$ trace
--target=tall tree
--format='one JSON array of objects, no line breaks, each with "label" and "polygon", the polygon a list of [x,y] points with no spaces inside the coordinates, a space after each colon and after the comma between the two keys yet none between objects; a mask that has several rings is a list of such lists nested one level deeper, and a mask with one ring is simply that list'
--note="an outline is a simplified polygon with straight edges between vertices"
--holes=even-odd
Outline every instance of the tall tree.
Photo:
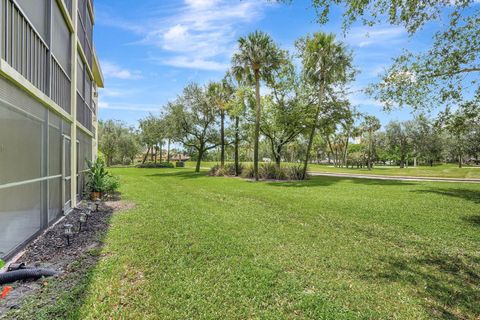
[{"label": "tall tree", "polygon": [[207,92],[207,88],[202,87],[192,82],[185,88],[181,96],[177,99],[176,103],[168,105],[167,114],[174,125],[174,135],[178,141],[182,143],[187,147],[196,150],[198,157],[195,172],[200,172],[201,162],[206,152],[219,146],[220,142],[219,133],[215,125],[217,110],[215,106],[210,103]]},{"label": "tall tree", "polygon": [[[436,29],[431,48],[424,52],[405,52],[394,60],[393,65],[383,74],[380,82],[372,86],[369,91],[375,98],[383,102],[387,109],[397,106],[407,106],[419,109],[454,106],[469,102],[480,103],[480,83],[478,79],[480,72],[480,9],[476,0],[428,0],[424,1],[414,0],[395,1],[383,0],[312,0],[313,5],[317,11],[319,23],[326,23],[329,19],[332,8],[339,7],[343,8],[343,24],[345,32],[354,22],[359,21],[368,26],[386,23],[403,26],[411,36],[427,25]],[[291,0],[278,0],[282,2],[291,2]]]},{"label": "tall tree", "polygon": [[220,158],[221,166],[223,169],[225,162],[225,147],[226,143],[225,138],[225,122],[227,113],[230,106],[230,102],[234,93],[234,89],[231,85],[227,75],[222,81],[218,82],[213,82],[208,85],[208,97],[210,101],[217,109],[220,116]]},{"label": "tall tree", "polygon": [[312,36],[308,36],[297,41],[297,46],[303,67],[303,79],[307,88],[310,88],[309,92],[316,92],[311,104],[313,107],[313,119],[310,130],[303,171],[303,179],[305,179],[312,145],[319,122],[319,118],[322,110],[325,106],[327,90],[340,86],[353,78],[352,58],[350,54],[342,43],[336,41],[334,35],[318,32]]},{"label": "tall tree", "polygon": [[258,170],[259,152],[260,123],[261,117],[261,105],[260,84],[261,80],[270,80],[272,71],[280,67],[284,62],[284,55],[268,34],[259,31],[255,31],[246,37],[241,37],[238,41],[238,52],[233,55],[232,62],[233,65],[232,70],[235,77],[245,79],[251,83],[254,83],[255,87],[256,106],[255,113],[254,150],[254,168],[255,180],[259,180]]},{"label": "tall tree", "polygon": [[283,148],[289,143],[295,140],[305,129],[304,114],[305,116],[305,106],[300,98],[300,94],[297,92],[299,87],[299,80],[292,63],[289,61],[283,67],[273,72],[273,76],[267,84],[272,92],[264,97],[265,113],[261,120],[260,130],[269,142],[272,154],[277,167],[280,167]]},{"label": "tall tree", "polygon": [[409,154],[413,151],[413,146],[410,131],[412,127],[412,123],[407,121],[405,122],[393,121],[386,125],[386,136],[390,153],[395,159],[399,161],[400,167],[403,168],[409,164],[407,163]]},{"label": "tall tree", "polygon": [[380,129],[381,128],[381,124],[379,119],[374,116],[365,116],[364,121],[361,126],[363,130],[367,135],[368,144],[367,161],[367,166],[368,170],[372,170],[372,163],[374,147],[374,133]]},{"label": "tall tree", "polygon": [[162,118],[156,116],[152,114],[144,118],[139,121],[140,132],[140,136],[141,142],[148,148],[142,162],[145,163],[150,152],[151,160],[156,162],[157,160],[158,151],[162,152],[163,140],[165,136],[165,126]]},{"label": "tall tree", "polygon": [[236,176],[240,175],[240,157],[239,153],[241,136],[243,136],[241,132],[241,122],[245,115],[247,108],[251,108],[255,103],[255,100],[251,89],[247,86],[243,85],[242,81],[238,81],[236,86],[232,83],[230,77],[225,78],[230,82],[230,86],[234,89],[234,93],[232,98],[229,103],[228,111],[229,117],[233,120],[234,124],[234,158],[235,172]]}]

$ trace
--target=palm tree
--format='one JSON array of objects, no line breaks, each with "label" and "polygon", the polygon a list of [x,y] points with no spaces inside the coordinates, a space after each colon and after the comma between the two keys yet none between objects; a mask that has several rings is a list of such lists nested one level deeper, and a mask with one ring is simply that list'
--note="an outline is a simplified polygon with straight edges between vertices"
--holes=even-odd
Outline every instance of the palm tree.
[{"label": "palm tree", "polygon": [[352,59],[350,54],[342,43],[335,41],[335,35],[317,32],[312,37],[308,36],[297,41],[297,47],[299,50],[302,61],[303,69],[303,79],[306,87],[311,91],[317,94],[312,104],[317,106],[314,110],[310,134],[308,142],[307,152],[304,163],[303,174],[303,179],[305,179],[311,150],[316,130],[319,124],[319,117],[326,101],[326,95],[327,89],[343,84],[353,78],[353,70],[351,64]]},{"label": "palm tree", "polygon": [[281,66],[284,60],[284,55],[268,34],[260,31],[256,31],[245,37],[241,37],[238,41],[238,52],[233,55],[232,62],[233,66],[232,71],[234,75],[237,79],[242,79],[255,84],[255,95],[256,99],[255,118],[254,157],[254,168],[255,178],[258,182],[259,139],[260,131],[261,105],[260,92],[260,80],[268,81],[271,76],[271,72]]},{"label": "palm tree", "polygon": [[234,90],[227,79],[228,73],[221,82],[213,82],[209,84],[208,89],[208,97],[211,103],[217,108],[220,115],[220,130],[221,162],[221,166],[223,169],[225,162],[225,121],[226,113],[230,105],[230,101],[232,98]]}]

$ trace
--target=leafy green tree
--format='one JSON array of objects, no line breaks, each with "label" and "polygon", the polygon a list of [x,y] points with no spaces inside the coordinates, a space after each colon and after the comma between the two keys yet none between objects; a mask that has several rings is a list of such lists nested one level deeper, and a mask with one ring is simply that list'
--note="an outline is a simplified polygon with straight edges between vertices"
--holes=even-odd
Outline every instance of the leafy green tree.
[{"label": "leafy green tree", "polygon": [[197,153],[196,173],[200,172],[201,161],[207,151],[216,148],[221,144],[219,133],[215,125],[217,112],[217,108],[211,104],[208,95],[208,89],[200,86],[198,84],[192,83],[185,88],[182,94],[175,103],[169,104],[166,112],[171,121],[174,125],[173,130],[175,139],[184,144],[185,147],[194,149]]},{"label": "leafy green tree", "polygon": [[240,175],[240,145],[241,139],[245,136],[242,132],[241,127],[241,120],[245,117],[247,109],[251,109],[251,106],[255,105],[255,100],[252,91],[249,87],[242,84],[242,81],[238,81],[236,86],[232,83],[232,79],[230,77],[226,77],[226,80],[230,83],[229,85],[234,88],[234,92],[232,98],[229,103],[228,109],[228,113],[230,117],[234,123],[234,160],[236,176]]},{"label": "leafy green tree", "polygon": [[163,140],[165,137],[166,130],[165,129],[165,124],[162,118],[156,116],[152,114],[143,119],[139,120],[140,134],[140,138],[142,143],[147,147],[147,151],[143,159],[143,163],[145,163],[148,157],[149,153],[151,154],[151,160],[157,162],[157,156],[159,149],[160,151],[160,161],[162,161],[162,152]]},{"label": "leafy green tree", "polygon": [[[383,0],[312,0],[312,4],[317,11],[319,23],[326,23],[329,19],[332,8],[341,7],[343,11],[343,25],[346,32],[352,24],[359,21],[368,26],[385,23],[402,26],[411,36],[430,22],[433,27],[438,28],[434,36],[432,47],[426,52],[415,53],[406,51],[394,60],[393,65],[384,73],[380,82],[372,86],[369,91],[375,98],[383,102],[384,106],[388,109],[398,106],[409,106],[415,109],[436,108],[440,106],[455,106],[469,102],[480,103],[480,86],[477,78],[480,73],[480,10],[476,0],[459,0],[455,1],[441,0],[428,0],[424,1],[416,0],[395,1]],[[291,0],[278,0],[283,3]]]},{"label": "leafy green tree", "polygon": [[411,123],[407,121],[408,122],[391,121],[386,127],[386,133],[390,154],[398,160],[400,164],[400,168],[404,168],[408,164],[407,161],[408,157],[412,150],[412,143],[411,136],[409,131],[411,127]]},{"label": "leafy green tree", "polygon": [[231,104],[230,103],[233,97],[234,89],[227,78],[225,78],[220,82],[213,82],[208,85],[208,97],[211,102],[218,110],[220,117],[220,145],[221,149],[220,160],[221,166],[223,169],[225,162],[225,121],[228,110]]},{"label": "leafy green tree", "polygon": [[122,122],[113,120],[109,120],[105,121],[99,121],[99,150],[104,154],[106,161],[107,166],[111,166],[116,155],[118,151],[118,145],[125,127],[125,126]]},{"label": "leafy green tree", "polygon": [[437,123],[440,126],[452,136],[454,147],[453,149],[460,168],[463,166],[463,159],[465,155],[466,147],[467,143],[466,139],[469,132],[474,128],[477,130],[480,124],[480,106],[471,102],[462,105],[455,111],[451,111],[448,109],[440,114]]},{"label": "leafy green tree", "polygon": [[305,129],[304,114],[305,116],[305,106],[300,98],[300,94],[297,92],[299,87],[299,80],[296,74],[293,64],[289,62],[279,69],[273,72],[273,75],[267,86],[271,89],[271,94],[264,96],[264,115],[261,120],[260,129],[261,133],[268,139],[273,157],[277,167],[280,167],[283,148],[288,144],[296,139]]},{"label": "leafy green tree", "polygon": [[305,179],[311,150],[314,137],[319,124],[319,118],[322,111],[326,106],[326,93],[331,90],[344,84],[353,78],[352,58],[350,54],[342,43],[335,41],[335,35],[319,32],[311,36],[304,37],[297,41],[297,46],[303,67],[302,74],[305,85],[305,93],[309,95],[316,93],[312,95],[310,104],[313,108],[312,113],[313,117],[310,126],[310,131],[304,164],[303,177]]},{"label": "leafy green tree", "polygon": [[254,168],[255,180],[259,180],[258,170],[259,152],[260,123],[261,117],[261,106],[260,83],[262,79],[268,81],[271,77],[272,71],[278,69],[284,62],[284,55],[268,34],[260,31],[256,31],[245,37],[241,37],[238,41],[238,52],[233,55],[232,62],[232,73],[239,79],[243,79],[255,85],[256,108],[255,117],[254,146]]},{"label": "leafy green tree", "polygon": [[374,154],[375,140],[375,135],[374,137],[375,132],[379,130],[381,128],[381,124],[379,119],[374,116],[369,115],[364,117],[364,120],[361,126],[362,130],[366,133],[367,137],[368,144],[367,161],[367,166],[368,170],[372,170],[372,162]]}]

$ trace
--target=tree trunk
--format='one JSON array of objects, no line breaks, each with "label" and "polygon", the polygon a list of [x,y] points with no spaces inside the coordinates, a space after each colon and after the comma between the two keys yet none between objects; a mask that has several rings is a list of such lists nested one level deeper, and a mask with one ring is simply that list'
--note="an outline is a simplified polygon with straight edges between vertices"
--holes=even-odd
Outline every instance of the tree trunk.
[{"label": "tree trunk", "polygon": [[221,158],[220,160],[221,164],[221,168],[224,168],[225,160],[225,130],[224,126],[225,122],[225,111],[223,110],[222,109],[220,114],[221,116],[221,126],[220,130],[221,138]]},{"label": "tree trunk", "polygon": [[239,162],[239,117],[235,117],[235,149],[234,153],[235,169],[235,174],[237,177],[240,173]]},{"label": "tree trunk", "polygon": [[163,142],[160,142],[159,146],[160,158],[159,156],[160,164],[163,160]]},{"label": "tree trunk", "polygon": [[317,108],[315,116],[314,125],[313,125],[311,130],[305,158],[303,171],[302,174],[302,180],[305,180],[307,172],[308,162],[309,164],[309,158],[311,150],[313,143],[313,141],[318,124],[320,112],[321,110],[321,105],[323,104],[324,94],[324,85],[322,84],[320,88],[318,105]]},{"label": "tree trunk", "polygon": [[170,162],[170,147],[171,139],[168,139],[167,152],[167,162]]},{"label": "tree trunk", "polygon": [[260,125],[261,110],[260,89],[260,77],[259,70],[255,70],[255,84],[256,106],[256,117],[255,121],[254,154],[254,172],[255,180],[258,181],[259,179],[258,167],[259,157],[259,147]]},{"label": "tree trunk", "polygon": [[143,164],[145,163],[148,157],[150,151],[150,147],[147,147],[147,152],[144,157],[142,163]]},{"label": "tree trunk", "polygon": [[203,157],[204,151],[204,147],[202,144],[200,148],[198,151],[199,151],[198,155],[198,159],[197,160],[195,172],[198,173],[200,172],[201,162]]},{"label": "tree trunk", "polygon": [[462,154],[460,154],[458,158],[459,169],[460,168],[464,167],[463,166]]},{"label": "tree trunk", "polygon": [[151,157],[151,161],[155,160],[154,159],[154,147],[152,144],[151,150],[152,148]]}]

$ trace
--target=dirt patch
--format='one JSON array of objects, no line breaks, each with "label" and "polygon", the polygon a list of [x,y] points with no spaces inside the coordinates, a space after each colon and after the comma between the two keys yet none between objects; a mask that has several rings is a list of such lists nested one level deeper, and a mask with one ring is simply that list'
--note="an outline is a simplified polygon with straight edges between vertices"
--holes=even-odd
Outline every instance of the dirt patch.
[{"label": "dirt patch", "polygon": [[[108,229],[111,216],[114,211],[132,207],[135,205],[118,201],[110,201],[100,205],[98,212],[94,212],[80,230],[80,214],[84,208],[75,209],[56,225],[48,230],[35,241],[26,247],[24,255],[17,262],[23,262],[30,266],[55,269],[58,273],[55,277],[42,279],[34,282],[18,282],[10,285],[13,289],[6,298],[0,301],[0,319],[7,319],[18,318],[12,314],[16,309],[18,313],[27,299],[36,300],[42,306],[56,303],[56,296],[64,293],[72,288],[80,282],[86,271],[93,267],[100,257],[103,236]],[[73,225],[74,233],[68,246],[64,232],[64,227],[67,223]],[[55,286],[55,290],[49,290],[51,286]]]},{"label": "dirt patch", "polygon": [[126,201],[109,201],[105,202],[105,205],[110,207],[112,208],[114,212],[120,212],[130,210],[135,208],[136,207],[135,203]]}]

